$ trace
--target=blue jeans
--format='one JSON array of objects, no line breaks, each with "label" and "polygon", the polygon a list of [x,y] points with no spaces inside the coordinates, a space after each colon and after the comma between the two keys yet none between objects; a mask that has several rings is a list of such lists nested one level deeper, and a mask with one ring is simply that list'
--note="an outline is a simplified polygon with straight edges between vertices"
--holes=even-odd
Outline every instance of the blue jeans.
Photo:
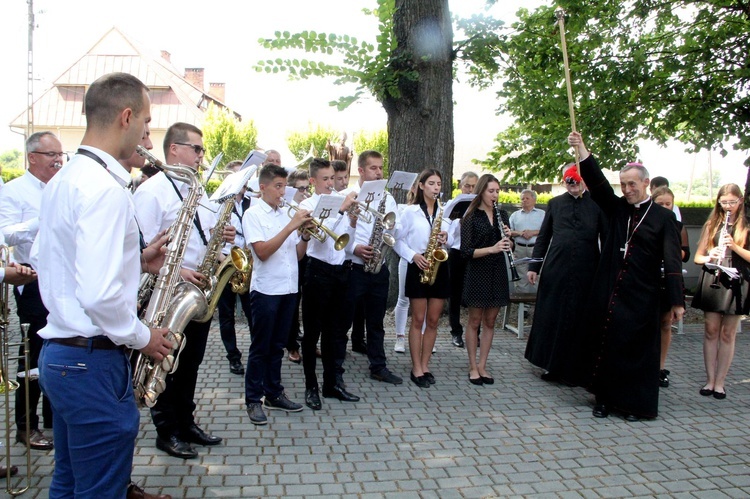
[{"label": "blue jeans", "polygon": [[45,341],[39,359],[40,383],[53,408],[54,425],[55,465],[49,492],[50,499],[125,498],[131,474],[135,441],[139,427],[139,415],[132,388],[130,365],[124,350],[98,350],[62,345]]},{"label": "blue jeans", "polygon": [[250,299],[252,315],[251,342],[248,355],[245,379],[245,392],[246,404],[259,403],[263,395],[272,400],[283,394],[283,387],[281,383],[281,369],[284,347],[287,341],[292,319],[294,308],[297,304],[297,294],[275,295],[267,295],[251,290]]}]

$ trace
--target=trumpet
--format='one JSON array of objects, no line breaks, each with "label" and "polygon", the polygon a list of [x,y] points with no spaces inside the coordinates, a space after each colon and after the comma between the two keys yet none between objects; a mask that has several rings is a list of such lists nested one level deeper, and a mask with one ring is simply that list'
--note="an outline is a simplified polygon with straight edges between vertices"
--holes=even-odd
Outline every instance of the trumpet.
[{"label": "trumpet", "polygon": [[[356,209],[355,213],[362,221],[368,224],[374,223],[373,222],[376,217],[383,225],[386,230],[391,230],[395,227],[396,221],[396,216],[395,212],[382,213],[376,209],[370,206],[370,202],[366,202],[356,201],[355,204]],[[335,191],[331,194],[343,196]]]},{"label": "trumpet", "polygon": [[[9,285],[5,283],[0,285],[0,342],[0,393],[4,395],[5,403],[5,438],[6,492],[12,496],[20,495],[28,490],[31,484],[31,457],[30,440],[26,438],[26,473],[20,477],[17,483],[12,483],[11,476],[18,470],[11,463],[11,430],[10,393],[19,389],[24,389],[28,394],[30,377],[29,369],[30,363],[28,333],[29,324],[21,324],[21,342],[9,343]],[[17,381],[8,378],[10,359],[24,360],[24,384],[23,388]],[[0,266],[6,267],[10,259],[9,247],[5,245],[0,245]],[[25,419],[26,429],[30,428],[30,412],[29,399],[27,395],[25,409]],[[18,356],[11,356],[10,351],[12,347],[22,346],[24,353]],[[25,482],[25,486],[21,485]]]},{"label": "trumpet", "polygon": [[[334,240],[334,246],[335,250],[339,251],[345,248],[348,244],[350,239],[348,234],[338,235],[324,225],[322,221],[312,218],[312,222],[316,229],[307,228],[303,228],[302,231],[307,233],[322,243],[326,241],[329,236]],[[298,207],[285,201],[284,198],[281,198],[279,207],[288,206],[287,214],[290,219],[293,218],[292,210],[299,211]]]}]

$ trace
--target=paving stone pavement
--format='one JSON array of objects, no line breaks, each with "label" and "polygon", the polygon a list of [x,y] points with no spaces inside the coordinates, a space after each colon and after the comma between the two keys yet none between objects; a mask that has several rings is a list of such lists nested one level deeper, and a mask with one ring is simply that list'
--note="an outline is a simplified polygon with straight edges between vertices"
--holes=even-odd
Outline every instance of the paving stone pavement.
[{"label": "paving stone pavement", "polygon": [[[224,438],[222,446],[199,448],[199,459],[179,460],[154,449],[155,432],[144,409],[135,453],[133,477],[150,492],[168,493],[176,498],[239,497],[456,497],[479,498],[502,497],[750,497],[750,338],[741,332],[727,386],[728,397],[721,401],[697,394],[704,380],[702,353],[702,325],[686,325],[684,334],[674,336],[667,367],[672,371],[670,387],[661,391],[659,418],[630,424],[615,414],[604,420],[591,417],[593,397],[583,390],[540,381],[539,371],[522,358],[526,342],[507,332],[497,332],[488,363],[496,381],[491,387],[468,384],[466,350],[452,347],[444,318],[431,368],[438,384],[422,390],[408,380],[410,365],[408,354],[393,354],[393,330],[386,331],[389,367],[406,380],[399,387],[369,380],[366,356],[348,354],[346,380],[350,391],[363,397],[357,404],[323,398],[323,410],[289,414],[272,410],[267,427],[253,427],[244,411],[244,377],[230,374],[215,319],[199,381],[197,420],[202,427]],[[32,451],[33,487],[21,497],[46,498],[53,466],[53,453]],[[304,392],[302,366],[284,360],[282,378],[290,399],[303,403]],[[250,338],[246,323],[238,322],[240,347],[246,353]],[[13,462],[24,468],[25,458],[21,444],[12,444]]]}]

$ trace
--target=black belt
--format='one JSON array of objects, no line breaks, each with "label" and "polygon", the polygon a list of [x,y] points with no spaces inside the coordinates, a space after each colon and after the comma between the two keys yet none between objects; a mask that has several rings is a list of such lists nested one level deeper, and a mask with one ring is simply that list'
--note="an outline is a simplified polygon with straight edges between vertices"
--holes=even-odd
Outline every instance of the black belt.
[{"label": "black belt", "polygon": [[124,346],[114,344],[108,337],[103,336],[90,337],[92,338],[81,337],[59,338],[52,338],[48,340],[49,342],[62,345],[82,348],[86,348],[94,350],[109,350],[124,349]]},{"label": "black belt", "polygon": [[310,265],[319,267],[328,268],[332,270],[350,270],[352,267],[352,260],[345,260],[342,264],[334,265],[314,257],[310,257],[308,263]]},{"label": "black belt", "polygon": [[535,244],[534,243],[530,244],[526,244],[518,242],[514,243],[519,246],[526,247],[534,247]]}]

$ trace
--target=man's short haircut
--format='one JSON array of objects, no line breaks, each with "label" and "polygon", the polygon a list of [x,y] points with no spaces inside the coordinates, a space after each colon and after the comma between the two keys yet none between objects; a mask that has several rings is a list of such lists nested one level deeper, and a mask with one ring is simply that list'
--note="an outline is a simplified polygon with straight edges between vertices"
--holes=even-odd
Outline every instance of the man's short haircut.
[{"label": "man's short haircut", "polygon": [[202,137],[203,135],[201,130],[197,127],[191,124],[183,122],[177,122],[170,126],[167,131],[163,142],[164,156],[167,158],[170,145],[179,142],[186,142],[189,140],[188,135],[189,132],[195,133]]},{"label": "man's short haircut", "polygon": [[537,198],[537,193],[534,191],[530,189],[523,189],[520,194],[520,198],[521,197],[525,194],[530,194],[533,198],[535,202]]},{"label": "man's short haircut", "polygon": [[91,84],[84,97],[84,106],[87,123],[87,127],[108,127],[124,109],[130,108],[137,117],[143,109],[143,93],[148,91],[148,87],[134,76],[126,73],[110,73],[99,78]]},{"label": "man's short haircut", "polygon": [[652,178],[650,184],[650,188],[652,191],[660,187],[664,186],[669,187],[669,183],[668,179],[662,176],[655,176],[657,177]]},{"label": "man's short haircut", "polygon": [[282,167],[278,165],[273,164],[269,164],[262,167],[259,174],[259,183],[264,185],[268,185],[276,178],[280,177],[286,179],[288,175],[287,171]]},{"label": "man's short haircut", "polygon": [[620,174],[626,173],[631,170],[637,170],[639,175],[640,180],[645,180],[649,178],[649,174],[647,169],[643,165],[639,163],[629,163],[621,169]]},{"label": "man's short haircut", "polygon": [[39,146],[40,142],[43,137],[48,135],[53,137],[57,140],[57,136],[53,133],[49,131],[42,131],[40,132],[36,132],[29,136],[25,144],[25,149],[27,154],[32,152],[36,152]]},{"label": "man's short haircut", "polygon": [[459,187],[462,187],[466,181],[470,178],[473,178],[478,180],[479,177],[475,172],[471,171],[466,171],[460,178],[459,183]]},{"label": "man's short haircut", "polygon": [[310,173],[306,170],[301,169],[297,169],[288,174],[287,181],[290,185],[295,183],[298,181],[309,181]]},{"label": "man's short haircut", "polygon": [[226,170],[234,172],[238,171],[240,166],[243,164],[243,160],[234,160],[229,162],[228,162],[225,167]]},{"label": "man's short haircut", "polygon": [[368,159],[373,158],[383,159],[382,154],[377,151],[371,150],[368,150],[361,152],[358,158],[358,167],[363,169]]},{"label": "man's short haircut", "polygon": [[332,166],[332,162],[321,158],[314,158],[311,162],[309,166],[309,177],[316,177],[319,170],[323,168],[329,168]]},{"label": "man's short haircut", "polygon": [[342,160],[334,160],[330,162],[333,168],[335,173],[346,172],[348,172],[348,166],[346,162]]}]

